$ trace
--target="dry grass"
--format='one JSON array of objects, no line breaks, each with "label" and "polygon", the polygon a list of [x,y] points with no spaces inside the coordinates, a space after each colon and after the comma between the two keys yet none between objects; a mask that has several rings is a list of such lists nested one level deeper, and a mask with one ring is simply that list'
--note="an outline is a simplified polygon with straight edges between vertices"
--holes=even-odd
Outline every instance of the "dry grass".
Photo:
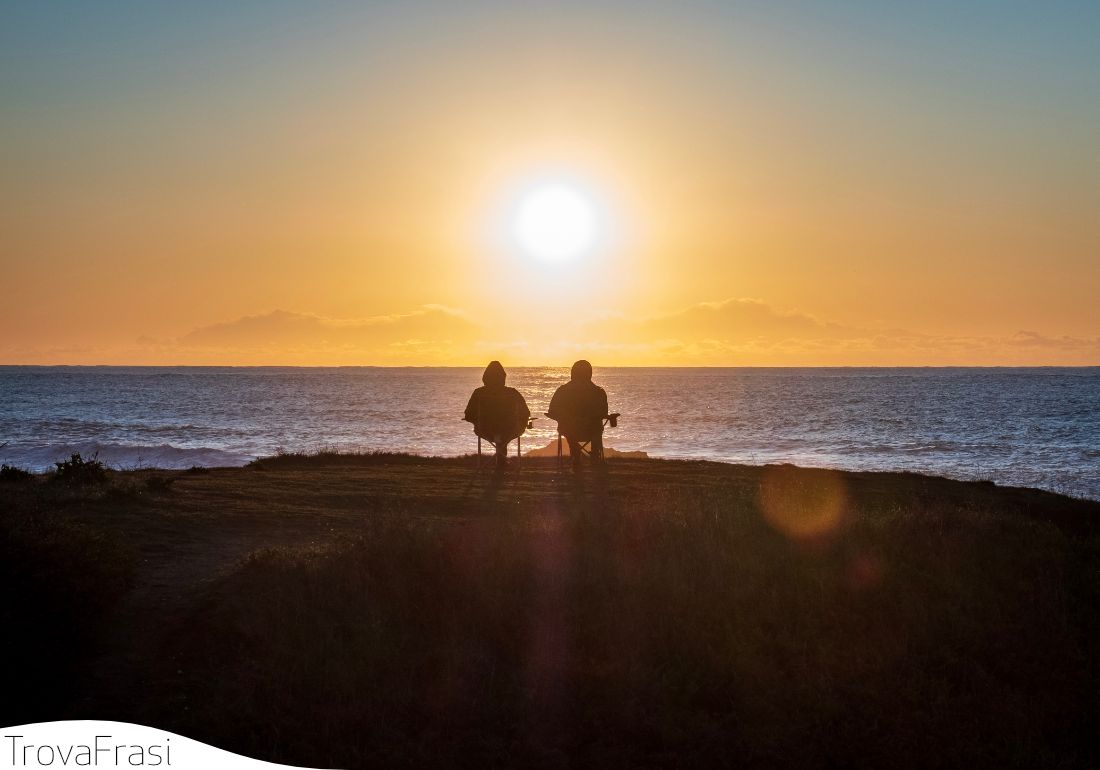
[{"label": "dry grass", "polygon": [[121,541],[96,528],[40,511],[0,516],[0,624],[5,665],[4,697],[0,699],[0,726],[55,719],[56,708],[71,697],[73,681],[81,675],[81,667],[90,664],[97,638],[112,608],[131,585],[134,563],[134,553]]},{"label": "dry grass", "polygon": [[[88,715],[146,721],[258,758],[316,766],[655,765],[862,766],[992,765],[1091,766],[1100,759],[1093,728],[1100,713],[1100,675],[1093,654],[1100,629],[1099,505],[1043,493],[899,474],[864,474],[658,461],[622,461],[577,481],[535,461],[502,477],[476,476],[467,460],[324,456],[201,474],[180,474],[158,493],[51,502],[79,520],[110,521],[149,555],[159,554],[162,581],[176,581],[176,599],[150,615],[151,600],[125,616],[161,630],[138,636],[131,675],[146,697],[135,701],[124,677],[111,679],[122,693],[93,696]],[[113,482],[144,489],[138,472]],[[30,488],[13,516],[36,498]]]}]

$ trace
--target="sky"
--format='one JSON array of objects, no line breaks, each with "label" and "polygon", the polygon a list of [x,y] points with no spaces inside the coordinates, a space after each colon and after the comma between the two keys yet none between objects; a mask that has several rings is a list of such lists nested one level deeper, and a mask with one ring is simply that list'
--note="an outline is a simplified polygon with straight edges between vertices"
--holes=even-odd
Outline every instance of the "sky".
[{"label": "sky", "polygon": [[[1100,2],[931,1],[927,2],[429,2],[7,2],[0,4],[0,364],[477,365],[493,357],[509,365],[565,365],[581,355],[600,365],[1100,365]],[[543,259],[516,239],[516,211],[546,184],[563,185],[583,199],[594,230],[581,252],[559,261]]]}]

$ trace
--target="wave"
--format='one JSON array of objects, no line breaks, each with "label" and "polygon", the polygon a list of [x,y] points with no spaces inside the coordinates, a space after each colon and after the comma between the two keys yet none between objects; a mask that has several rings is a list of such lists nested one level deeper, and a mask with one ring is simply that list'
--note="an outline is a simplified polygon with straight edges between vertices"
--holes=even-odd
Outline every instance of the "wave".
[{"label": "wave", "polygon": [[0,462],[33,471],[44,471],[52,469],[55,462],[64,460],[77,453],[86,458],[95,456],[111,468],[126,470],[140,468],[185,469],[195,466],[210,467],[239,467],[254,459],[255,455],[206,447],[188,448],[177,447],[169,444],[150,445],[117,444],[92,441],[44,445],[10,444],[0,447]]}]

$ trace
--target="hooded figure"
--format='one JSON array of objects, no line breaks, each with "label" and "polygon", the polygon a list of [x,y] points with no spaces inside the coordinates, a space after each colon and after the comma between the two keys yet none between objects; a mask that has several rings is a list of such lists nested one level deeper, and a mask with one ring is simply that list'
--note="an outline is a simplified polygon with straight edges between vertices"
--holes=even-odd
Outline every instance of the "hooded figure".
[{"label": "hooded figure", "polygon": [[472,423],[476,434],[494,444],[499,465],[506,460],[508,442],[524,434],[530,415],[530,411],[522,395],[516,389],[505,386],[506,372],[498,360],[488,364],[482,376],[483,386],[474,390],[465,410],[464,420]]},{"label": "hooded figure", "polygon": [[571,456],[575,465],[579,462],[581,453],[579,443],[592,442],[593,456],[599,456],[602,450],[603,419],[609,415],[606,391],[592,382],[592,366],[587,360],[579,360],[572,365],[570,381],[557,389],[551,400],[547,416],[556,421],[562,434],[568,439]]}]

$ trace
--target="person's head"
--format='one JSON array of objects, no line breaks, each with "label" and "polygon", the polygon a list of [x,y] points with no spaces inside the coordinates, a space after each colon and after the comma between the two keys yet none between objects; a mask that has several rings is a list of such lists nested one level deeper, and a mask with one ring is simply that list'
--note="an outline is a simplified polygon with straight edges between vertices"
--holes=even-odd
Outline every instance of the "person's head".
[{"label": "person's head", "polygon": [[506,373],[499,361],[493,360],[488,364],[483,373],[482,378],[484,385],[489,386],[504,386],[506,379]]},{"label": "person's head", "polygon": [[577,360],[572,366],[571,371],[571,380],[578,381],[591,381],[593,374],[593,369],[591,364],[586,360]]}]

